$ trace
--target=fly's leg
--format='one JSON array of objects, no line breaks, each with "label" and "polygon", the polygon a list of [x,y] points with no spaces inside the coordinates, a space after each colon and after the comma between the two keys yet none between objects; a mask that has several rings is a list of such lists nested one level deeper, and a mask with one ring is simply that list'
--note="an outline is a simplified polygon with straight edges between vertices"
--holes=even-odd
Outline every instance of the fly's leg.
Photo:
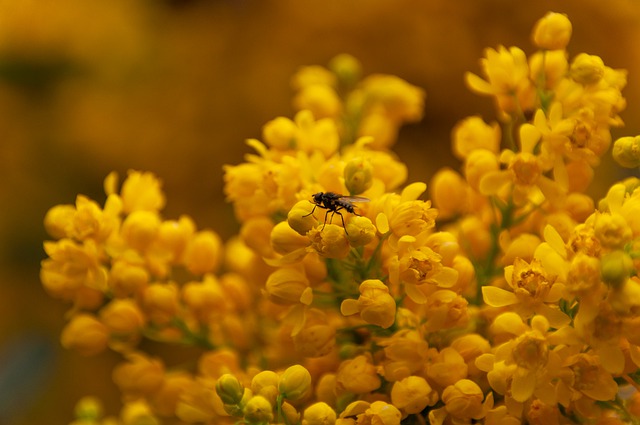
[{"label": "fly's leg", "polygon": [[318,205],[314,205],[313,209],[312,210],[309,214],[308,214],[301,217],[306,217],[311,215],[315,212],[315,208],[316,209]]},{"label": "fly's leg", "polygon": [[[326,225],[328,214],[332,211],[327,209],[326,214],[325,212],[325,217],[323,226],[321,230],[324,230],[324,228]],[[330,220],[330,225],[331,223],[331,221],[333,217],[333,213]]]}]

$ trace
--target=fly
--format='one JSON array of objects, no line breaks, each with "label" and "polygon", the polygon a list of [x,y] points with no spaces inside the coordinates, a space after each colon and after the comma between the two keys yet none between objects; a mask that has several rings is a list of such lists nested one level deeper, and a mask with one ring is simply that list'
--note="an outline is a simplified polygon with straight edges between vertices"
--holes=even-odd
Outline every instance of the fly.
[{"label": "fly", "polygon": [[346,233],[347,233],[343,215],[340,211],[343,209],[352,214],[359,216],[361,216],[355,212],[355,206],[351,203],[356,202],[368,202],[369,198],[354,196],[345,196],[331,192],[319,192],[311,196],[314,206],[311,212],[303,217],[305,217],[313,214],[316,208],[321,208],[326,210],[324,222],[322,229],[325,227],[329,213],[333,213],[332,214],[329,220],[330,224],[335,214],[339,215]]}]

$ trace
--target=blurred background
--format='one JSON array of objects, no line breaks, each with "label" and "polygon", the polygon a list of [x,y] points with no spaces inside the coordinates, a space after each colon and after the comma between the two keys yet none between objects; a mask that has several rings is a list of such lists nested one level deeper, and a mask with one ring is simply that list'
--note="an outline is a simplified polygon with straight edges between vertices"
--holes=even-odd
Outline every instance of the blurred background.
[{"label": "blurred background", "polygon": [[[478,60],[486,47],[518,45],[529,54],[534,50],[529,39],[532,25],[549,10],[568,14],[574,28],[569,54],[584,52],[601,56],[608,67],[629,69],[629,83],[624,92],[629,105],[622,115],[627,127],[615,130],[614,137],[640,134],[640,0],[553,0],[542,2],[517,2],[510,0],[308,0],[0,0],[0,315],[0,424],[64,424],[70,422],[75,401],[86,394],[102,397],[110,414],[117,414],[119,402],[110,374],[118,356],[107,353],[89,359],[61,349],[58,341],[67,307],[46,295],[39,284],[39,263],[44,257],[42,220],[47,209],[59,203],[73,203],[78,192],[103,202],[102,180],[113,169],[124,175],[128,169],[154,171],[163,181],[168,200],[165,217],[176,218],[183,213],[191,215],[201,228],[213,228],[226,239],[238,229],[222,194],[222,165],[242,163],[248,137],[259,138],[262,124],[276,116],[292,116],[290,77],[301,65],[325,64],[338,53],[349,53],[360,59],[365,73],[392,73],[427,90],[425,120],[402,129],[395,151],[410,167],[409,181],[427,181],[443,163],[458,167],[450,153],[449,134],[456,121],[478,113],[490,122],[494,117],[491,100],[470,94],[463,84],[464,71],[479,72]],[[617,180],[607,154],[599,182]],[[595,187],[597,197],[603,196],[604,184]]]}]

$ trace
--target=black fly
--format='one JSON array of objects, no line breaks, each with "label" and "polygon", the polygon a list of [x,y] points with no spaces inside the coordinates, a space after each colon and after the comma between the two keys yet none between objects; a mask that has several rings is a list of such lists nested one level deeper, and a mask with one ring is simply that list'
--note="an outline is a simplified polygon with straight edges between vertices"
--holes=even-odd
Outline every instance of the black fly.
[{"label": "black fly", "polygon": [[322,229],[325,227],[327,220],[328,214],[332,213],[331,217],[329,221],[331,223],[334,215],[339,214],[346,233],[346,228],[343,215],[340,211],[343,209],[352,214],[359,216],[355,211],[352,202],[369,202],[368,198],[353,196],[345,196],[331,192],[320,192],[313,195],[311,202],[315,204],[311,212],[304,217],[312,215],[317,207],[327,210],[325,214],[324,223]]}]

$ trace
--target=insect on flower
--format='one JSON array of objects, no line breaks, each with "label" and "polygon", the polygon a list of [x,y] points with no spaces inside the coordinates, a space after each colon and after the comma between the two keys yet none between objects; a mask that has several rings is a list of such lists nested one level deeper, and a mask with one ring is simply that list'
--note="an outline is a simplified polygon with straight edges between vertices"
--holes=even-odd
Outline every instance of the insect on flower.
[{"label": "insect on flower", "polygon": [[343,214],[339,211],[343,209],[352,214],[359,216],[355,211],[353,202],[368,202],[369,198],[354,196],[345,196],[331,192],[319,192],[311,196],[313,197],[311,202],[315,204],[311,212],[304,217],[312,215],[317,207],[327,210],[325,214],[324,223],[322,229],[325,227],[327,220],[328,214],[332,213],[329,222],[331,223],[334,215],[338,214],[342,220],[342,224],[346,233],[346,229]]}]

